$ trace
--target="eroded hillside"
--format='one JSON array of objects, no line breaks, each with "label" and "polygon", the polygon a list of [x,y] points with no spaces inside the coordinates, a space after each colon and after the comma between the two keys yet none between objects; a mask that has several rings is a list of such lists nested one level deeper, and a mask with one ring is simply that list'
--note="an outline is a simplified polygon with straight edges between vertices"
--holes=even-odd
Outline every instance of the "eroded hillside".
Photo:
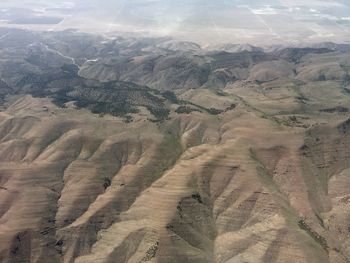
[{"label": "eroded hillside", "polygon": [[234,53],[206,51],[190,43],[169,44],[163,39],[107,39],[75,32],[37,33],[14,30],[0,40],[1,61],[0,66],[2,105],[0,116],[0,262],[15,262],[161,262],[254,263],[258,262],[339,263],[350,262],[349,224],[350,172],[350,91],[349,84],[350,52],[333,49],[288,49],[265,53],[259,49]]}]

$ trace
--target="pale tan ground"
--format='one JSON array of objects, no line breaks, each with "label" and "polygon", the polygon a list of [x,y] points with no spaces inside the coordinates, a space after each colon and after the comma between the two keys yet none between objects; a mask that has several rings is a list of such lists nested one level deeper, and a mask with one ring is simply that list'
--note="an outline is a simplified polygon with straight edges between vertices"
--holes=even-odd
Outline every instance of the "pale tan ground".
[{"label": "pale tan ground", "polygon": [[[321,99],[326,93],[329,99],[326,105],[350,106],[347,96],[340,92],[336,81],[297,86],[289,81],[275,81],[267,83],[237,82],[226,87],[224,97],[206,89],[200,89],[187,92],[184,97],[199,105],[224,109],[232,103],[238,104],[235,109],[215,116],[197,112],[179,115],[172,112],[170,119],[162,123],[147,122],[147,112],[143,110],[133,123],[126,124],[121,119],[109,116],[100,117],[85,110],[56,108],[48,99],[36,99],[29,96],[14,98],[0,116],[0,262],[176,262],[255,263],[259,262],[300,263],[346,263],[350,260],[349,229],[349,166],[350,125],[339,126],[347,119],[346,114],[318,113],[325,103]],[[310,98],[310,104],[301,105],[295,97],[301,93]],[[326,84],[334,89],[324,88]]]}]

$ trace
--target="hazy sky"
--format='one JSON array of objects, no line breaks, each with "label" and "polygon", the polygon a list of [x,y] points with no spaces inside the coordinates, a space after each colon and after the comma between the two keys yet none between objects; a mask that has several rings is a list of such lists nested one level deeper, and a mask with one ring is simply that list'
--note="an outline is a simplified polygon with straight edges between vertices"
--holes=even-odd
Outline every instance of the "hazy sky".
[{"label": "hazy sky", "polygon": [[[1,0],[0,5],[1,10],[0,17],[3,26],[8,26],[10,20],[11,26],[15,26],[58,30],[66,28],[77,28],[87,31],[93,31],[105,34],[111,34],[116,31],[133,32],[156,35],[168,35],[183,39],[205,43],[218,42],[294,42],[302,41],[315,42],[321,40],[347,41],[350,30],[350,1],[346,0],[175,0],[72,0],[68,1],[48,0]],[[62,18],[62,22],[54,24],[56,20],[43,20],[42,17],[55,17]],[[33,13],[28,12],[28,10],[17,10],[11,8],[24,8],[31,9]],[[31,23],[40,23],[41,25],[31,25]],[[17,18],[26,16],[26,20]],[[47,22],[53,24],[43,26]]]}]

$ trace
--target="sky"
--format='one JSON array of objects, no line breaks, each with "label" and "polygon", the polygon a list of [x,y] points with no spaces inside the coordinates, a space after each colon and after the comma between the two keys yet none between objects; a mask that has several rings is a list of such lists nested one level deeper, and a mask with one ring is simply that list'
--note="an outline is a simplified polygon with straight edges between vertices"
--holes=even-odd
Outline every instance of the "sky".
[{"label": "sky", "polygon": [[253,44],[315,42],[325,41],[342,42],[350,42],[350,1],[346,0],[175,0],[68,0],[64,1],[52,0],[0,0],[0,26],[7,26],[51,30],[60,30],[68,28],[76,28],[82,31],[95,32],[106,35],[125,33],[141,34],[155,36],[171,36],[178,39],[197,42],[202,44],[225,43],[249,43]]}]

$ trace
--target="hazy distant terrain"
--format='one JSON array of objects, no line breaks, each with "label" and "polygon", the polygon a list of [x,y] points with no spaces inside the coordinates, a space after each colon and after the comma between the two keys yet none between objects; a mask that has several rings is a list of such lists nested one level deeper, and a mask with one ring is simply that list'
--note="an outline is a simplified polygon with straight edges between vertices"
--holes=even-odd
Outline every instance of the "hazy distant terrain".
[{"label": "hazy distant terrain", "polygon": [[[324,1],[320,0],[304,1],[278,0],[226,1],[222,0],[218,1],[193,0],[189,1],[172,1],[168,0],[150,1],[143,0],[119,1],[106,0],[98,1],[28,1],[1,1],[0,6],[0,19],[3,25],[16,24],[37,24],[30,28],[51,29],[78,28],[84,30],[112,35],[117,31],[132,32],[154,35],[171,36],[204,44],[222,43],[226,42],[260,44],[294,44],[325,41],[342,42],[350,40],[350,2],[338,0]],[[43,26],[46,22],[49,25]]]}]

